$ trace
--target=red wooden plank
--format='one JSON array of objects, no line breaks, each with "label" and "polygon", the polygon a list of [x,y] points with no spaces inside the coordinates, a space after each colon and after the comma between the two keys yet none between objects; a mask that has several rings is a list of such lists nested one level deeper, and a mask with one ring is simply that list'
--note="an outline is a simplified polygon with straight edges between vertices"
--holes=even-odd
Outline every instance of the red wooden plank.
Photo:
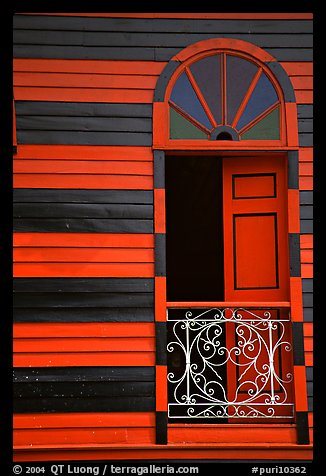
[{"label": "red wooden plank", "polygon": [[15,188],[60,188],[83,189],[121,189],[144,190],[149,190],[153,189],[153,179],[151,176],[113,175],[97,175],[87,174],[83,175],[79,174],[15,174],[13,182]]},{"label": "red wooden plank", "polygon": [[137,234],[91,233],[75,233],[71,234],[67,233],[25,233],[15,232],[13,235],[13,245],[16,247],[73,247],[75,248],[80,247],[94,247],[96,244],[96,248],[119,248],[123,247],[130,248],[154,248],[154,234]]},{"label": "red wooden plank", "polygon": [[14,323],[13,328],[13,334],[16,339],[23,338],[38,338],[57,337],[61,338],[66,337],[76,337],[74,338],[87,337],[91,338],[98,337],[155,337],[155,332],[154,323],[132,322],[125,323],[121,322],[97,323],[68,323]]},{"label": "red wooden plank", "polygon": [[28,444],[45,446],[50,445],[61,445],[64,438],[64,444],[90,444],[95,445],[108,443],[108,441],[112,444],[155,444],[155,428],[117,428],[81,428],[75,429],[65,428],[63,437],[63,429],[44,429],[40,430],[30,429],[23,429],[14,432],[14,443],[19,446]]},{"label": "red wooden plank", "polygon": [[98,74],[90,72],[89,74],[81,73],[49,73],[45,71],[43,72],[15,72],[13,78],[14,87],[36,87],[41,88],[45,87],[50,88],[75,88],[98,89],[127,89],[150,90],[154,90],[159,75],[138,75],[132,74],[128,75],[124,74]]},{"label": "red wooden plank", "polygon": [[302,176],[304,177],[299,177],[299,189],[302,190],[313,190],[313,177]]},{"label": "red wooden plank", "polygon": [[309,90],[295,90],[295,92],[296,102],[299,104],[313,104],[313,91]]},{"label": "red wooden plank", "polygon": [[82,160],[90,161],[91,160],[130,161],[153,161],[153,155],[151,147],[143,146],[123,146],[69,145],[37,145],[21,144],[17,154],[17,159],[29,159]]},{"label": "red wooden plank", "polygon": [[302,281],[300,277],[290,277],[290,288],[291,310],[291,320],[295,322],[303,322],[303,313],[302,290]]},{"label": "red wooden plank", "polygon": [[299,190],[295,190],[289,189],[288,192],[288,229],[289,233],[300,233],[300,199]]},{"label": "red wooden plank", "polygon": [[74,88],[26,87],[14,86],[14,92],[16,100],[45,101],[79,102],[90,102],[113,103],[152,103],[153,99],[153,90],[135,89],[109,89],[99,88],[95,89],[89,88]]},{"label": "red wooden plank", "polygon": [[297,76],[312,76],[313,74],[313,62],[281,62],[282,66],[290,77]]},{"label": "red wooden plank", "polygon": [[86,336],[82,338],[68,337],[60,338],[55,337],[33,338],[24,338],[14,339],[13,349],[14,353],[49,353],[53,352],[62,353],[91,352],[140,352],[154,352],[155,346],[154,337],[108,337],[92,338]]},{"label": "red wooden plank", "polygon": [[312,90],[313,88],[313,77],[311,76],[291,76],[291,81],[295,90]]},{"label": "red wooden plank", "polygon": [[121,263],[113,264],[99,263],[95,264],[83,263],[16,263],[13,268],[14,270],[14,277],[154,277],[154,264],[132,263]]},{"label": "red wooden plank", "polygon": [[213,443],[217,441],[221,444],[240,443],[246,441],[252,444],[261,442],[278,443],[284,444],[288,443],[295,444],[296,440],[296,430],[294,426],[289,424],[282,426],[275,424],[258,425],[256,424],[238,424],[232,425],[232,429],[227,425],[222,424],[218,425],[175,425],[169,425],[169,442],[174,444],[187,443]]},{"label": "red wooden plank", "polygon": [[15,159],[13,163],[13,171],[17,174],[73,174],[124,175],[130,176],[134,175],[138,176],[142,175],[149,176],[153,176],[153,166],[152,162],[144,161],[115,161],[111,160],[103,161],[97,161],[93,160],[89,161],[69,160],[35,160],[25,159],[21,160]]},{"label": "red wooden plank", "polygon": [[70,263],[68,262],[79,263],[154,263],[154,250],[132,248],[128,249],[124,248],[97,248],[95,240],[92,248],[49,248],[41,247],[15,248],[13,258],[15,262],[39,262],[48,263],[52,262],[56,263],[61,262]]},{"label": "red wooden plank", "polygon": [[165,190],[163,189],[154,189],[154,225],[155,233],[165,233],[166,228],[165,219]]},{"label": "red wooden plank", "polygon": [[299,175],[300,177],[307,176],[313,176],[313,164],[314,163],[305,161],[303,162],[299,162]]},{"label": "red wooden plank", "polygon": [[313,247],[313,236],[312,234],[308,234],[306,235],[301,235],[300,238],[300,243],[301,249],[312,249]]},{"label": "red wooden plank", "polygon": [[156,365],[156,411],[167,411],[168,404],[167,389],[167,365]]},{"label": "red wooden plank", "polygon": [[301,250],[301,254],[300,252],[301,258],[301,263],[305,263],[303,264],[309,263],[313,263],[313,250],[309,250],[305,249],[306,250]]},{"label": "red wooden plank", "polygon": [[61,367],[72,366],[151,366],[155,365],[155,352],[145,352],[135,351],[123,352],[119,351],[115,352],[86,352],[38,353],[24,353],[14,354],[13,359],[13,367],[48,367],[57,366]]},{"label": "red wooden plank", "polygon": [[155,427],[155,412],[135,412],[83,413],[65,413],[45,414],[41,413],[25,414],[15,414],[13,417],[13,427],[15,430],[26,429],[43,429],[84,428],[112,428],[135,427]]},{"label": "red wooden plank", "polygon": [[121,60],[117,61],[113,60],[86,60],[80,59],[76,61],[61,59],[40,59],[18,58],[13,58],[13,68],[15,72],[36,72],[59,73],[73,73],[98,74],[140,75],[142,76],[153,75],[160,75],[167,62],[151,61],[127,61]]},{"label": "red wooden plank", "polygon": [[165,322],[166,320],[166,277],[161,277],[155,276],[155,321],[161,322]]},{"label": "red wooden plank", "polygon": [[305,322],[304,325],[304,336],[307,337],[313,337],[313,323],[311,322]]},{"label": "red wooden plank", "polygon": [[313,148],[311,147],[308,147],[304,148],[300,148],[299,151],[299,163],[306,162],[313,162]]},{"label": "red wooden plank", "polygon": [[313,266],[312,264],[308,264],[305,263],[301,264],[301,274],[302,278],[313,278]]}]

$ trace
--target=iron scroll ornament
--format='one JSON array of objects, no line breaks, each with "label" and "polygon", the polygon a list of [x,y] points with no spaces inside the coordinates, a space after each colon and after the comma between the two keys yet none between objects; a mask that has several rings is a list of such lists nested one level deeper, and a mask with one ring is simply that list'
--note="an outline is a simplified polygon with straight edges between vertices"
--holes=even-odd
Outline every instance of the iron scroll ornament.
[{"label": "iron scroll ornament", "polygon": [[[271,310],[256,311],[240,308],[236,309],[225,308],[206,310],[194,316],[192,311],[186,311],[184,319],[168,318],[171,328],[173,337],[167,345],[167,350],[171,354],[177,350],[182,354],[183,369],[177,373],[169,368],[168,381],[173,390],[173,397],[169,402],[168,410],[170,418],[186,418],[190,419],[201,418],[227,419],[246,418],[293,418],[294,405],[290,398],[290,387],[294,377],[288,369],[285,373],[281,370],[280,354],[291,353],[292,348],[290,342],[285,339],[289,319],[276,319]],[[235,377],[232,385],[226,384],[223,373],[226,366]],[[226,333],[232,336],[233,343],[226,346],[223,342]]]}]

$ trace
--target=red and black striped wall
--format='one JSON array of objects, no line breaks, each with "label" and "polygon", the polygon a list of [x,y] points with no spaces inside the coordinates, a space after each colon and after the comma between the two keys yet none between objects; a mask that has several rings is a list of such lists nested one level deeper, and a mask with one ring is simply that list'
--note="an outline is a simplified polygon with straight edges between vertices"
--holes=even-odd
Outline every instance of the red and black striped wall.
[{"label": "red and black striped wall", "polygon": [[[85,445],[152,445],[166,442],[166,395],[155,392],[158,383],[166,378],[166,355],[164,351],[165,311],[159,304],[164,293],[165,270],[160,251],[164,250],[165,225],[160,220],[164,186],[157,173],[154,185],[154,168],[164,168],[162,153],[152,151],[152,105],[156,83],[168,61],[178,52],[190,44],[211,37],[229,36],[251,42],[265,49],[279,61],[290,77],[298,106],[299,141],[300,245],[303,306],[304,356],[308,382],[309,422],[311,427],[312,393],[312,30],[311,20],[307,18],[279,18],[277,13],[265,18],[253,13],[251,18],[202,17],[198,14],[167,14],[162,17],[151,14],[16,14],[14,20],[14,93],[17,131],[17,149],[14,158],[14,393],[14,435],[18,458],[32,459],[51,446],[59,455],[63,448],[72,451]],[[170,431],[170,441],[181,444],[185,435],[179,427]],[[272,441],[281,441],[283,437],[275,433]],[[217,436],[208,432],[213,442]]]}]

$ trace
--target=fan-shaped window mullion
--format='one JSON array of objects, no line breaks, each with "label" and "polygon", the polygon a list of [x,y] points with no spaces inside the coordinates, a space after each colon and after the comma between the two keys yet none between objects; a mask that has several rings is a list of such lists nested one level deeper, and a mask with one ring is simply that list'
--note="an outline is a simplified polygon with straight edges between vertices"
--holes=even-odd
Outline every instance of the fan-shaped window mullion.
[{"label": "fan-shaped window mullion", "polygon": [[253,91],[255,88],[257,84],[262,73],[262,69],[260,68],[255,75],[251,83],[237,112],[231,125],[232,127],[236,127],[236,126],[244,111],[248,103]]},{"label": "fan-shaped window mullion", "polygon": [[213,115],[197,83],[189,68],[185,69],[187,75],[194,90],[199,100],[209,119],[213,126],[216,128],[217,124]]},{"label": "fan-shaped window mullion", "polygon": [[[268,72],[263,66],[232,52],[220,51],[199,59],[191,64],[186,65],[180,72],[174,85],[169,99],[170,109],[170,139],[181,139],[184,131],[184,139],[195,139],[206,138],[213,141],[219,128],[226,127],[235,134],[238,140],[280,140],[281,130],[281,103],[277,91],[270,78]],[[225,135],[218,140],[235,140],[233,134],[231,139]],[[182,131],[177,132],[177,126],[181,127]],[[270,125],[272,131],[267,131]]]}]

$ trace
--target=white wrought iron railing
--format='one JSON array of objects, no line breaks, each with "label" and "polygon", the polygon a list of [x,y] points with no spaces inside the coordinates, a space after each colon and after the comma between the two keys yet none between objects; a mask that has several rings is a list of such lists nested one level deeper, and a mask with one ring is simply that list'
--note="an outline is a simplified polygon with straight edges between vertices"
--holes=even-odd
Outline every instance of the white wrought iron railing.
[{"label": "white wrought iron railing", "polygon": [[292,349],[290,333],[290,318],[288,309],[272,309],[219,307],[208,309],[167,309],[168,331],[168,371],[169,395],[168,414],[170,418],[206,419],[252,419],[293,418],[294,409],[292,391]]}]

